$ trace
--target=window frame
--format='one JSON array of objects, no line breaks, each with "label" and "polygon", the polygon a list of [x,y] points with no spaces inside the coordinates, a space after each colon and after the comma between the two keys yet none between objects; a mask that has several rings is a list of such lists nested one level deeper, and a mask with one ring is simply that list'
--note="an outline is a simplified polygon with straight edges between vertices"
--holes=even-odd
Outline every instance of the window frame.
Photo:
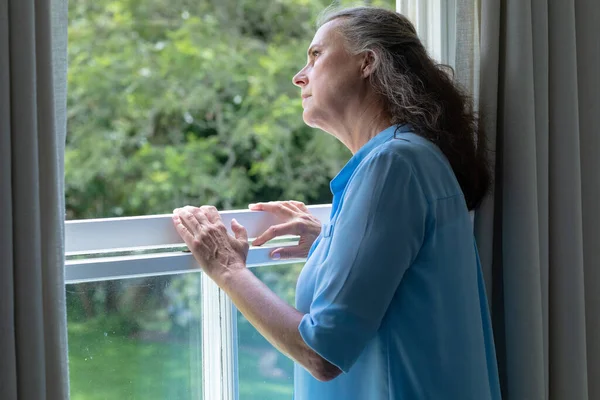
[{"label": "window frame", "polygon": [[[173,227],[170,214],[158,215],[65,221],[65,242],[66,256],[78,256],[82,258],[68,260],[65,264],[65,284],[129,278],[190,273],[201,273],[202,317],[202,361],[203,399],[237,400],[239,391],[237,353],[237,310],[229,298],[213,281],[200,272],[192,254],[175,249],[184,245]],[[396,0],[396,9],[413,21],[418,34],[432,57],[437,61],[455,67],[454,57],[456,44],[456,0]],[[220,211],[225,226],[229,227],[233,218],[246,227],[250,238],[256,237],[270,226],[276,223],[274,217],[266,213],[246,210]],[[270,260],[269,251],[275,246],[255,248],[251,247],[248,254],[247,267],[254,267],[302,262],[304,259],[282,260]],[[328,221],[332,204],[308,206],[309,211],[324,224]],[[162,253],[130,255],[109,255],[117,252],[156,250],[163,249]],[[297,243],[297,238],[287,237],[285,242],[277,243],[276,247],[288,247]]]},{"label": "window frame", "polygon": [[457,0],[396,0],[396,10],[409,18],[415,26],[418,35],[433,59],[440,63],[455,67],[456,39],[456,14]]},{"label": "window frame", "polygon": [[[191,253],[182,251],[185,245],[174,228],[170,214],[158,215],[65,221],[65,253],[67,257],[78,256],[65,262],[65,284],[190,273],[200,273],[202,314],[200,320],[202,335],[202,387],[204,399],[237,400],[239,390],[237,354],[237,310],[228,296],[212,280],[202,273]],[[234,210],[219,212],[225,226],[229,227],[233,218],[246,227],[250,238],[255,238],[270,226],[278,223],[272,214],[260,211]],[[288,247],[297,244],[298,237],[287,236],[283,242],[263,247],[250,247],[246,265],[251,268],[272,265],[280,265],[301,262],[306,259],[271,260],[269,256],[270,250],[276,247]],[[308,210],[323,223],[328,222],[332,204],[306,206]],[[118,252],[143,251],[164,251],[156,254],[120,255],[110,255]]]}]

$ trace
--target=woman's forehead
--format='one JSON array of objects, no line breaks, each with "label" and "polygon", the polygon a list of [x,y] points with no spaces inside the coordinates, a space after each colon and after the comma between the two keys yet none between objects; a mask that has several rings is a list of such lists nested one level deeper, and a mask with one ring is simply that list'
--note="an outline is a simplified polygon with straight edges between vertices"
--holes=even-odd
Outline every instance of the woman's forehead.
[{"label": "woman's forehead", "polygon": [[325,46],[341,42],[343,38],[337,28],[339,24],[339,20],[333,20],[324,24],[317,30],[309,47],[310,48],[314,46]]}]

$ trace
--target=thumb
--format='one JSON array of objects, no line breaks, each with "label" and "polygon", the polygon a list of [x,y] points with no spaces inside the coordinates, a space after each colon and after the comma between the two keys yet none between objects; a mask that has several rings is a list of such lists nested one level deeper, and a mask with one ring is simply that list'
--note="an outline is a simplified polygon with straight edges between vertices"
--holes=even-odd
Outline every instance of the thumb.
[{"label": "thumb", "polygon": [[236,239],[245,241],[246,242],[248,241],[248,237],[247,230],[242,225],[238,223],[236,219],[234,218],[231,223],[231,227]]},{"label": "thumb", "polygon": [[303,258],[301,249],[297,246],[291,246],[293,247],[280,248],[276,248],[275,250],[271,251],[270,255],[271,259],[275,260],[297,258]]}]

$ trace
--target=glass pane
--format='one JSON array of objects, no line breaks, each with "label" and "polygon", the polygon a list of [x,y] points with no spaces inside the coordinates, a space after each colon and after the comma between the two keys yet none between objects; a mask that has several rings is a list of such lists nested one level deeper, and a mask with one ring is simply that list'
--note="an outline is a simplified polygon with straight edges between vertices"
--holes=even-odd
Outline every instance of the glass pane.
[{"label": "glass pane", "polygon": [[191,274],[118,280],[67,285],[68,334],[71,395],[71,400],[139,399],[150,400],[202,400],[201,327],[200,274]]},{"label": "glass pane", "polygon": [[[238,357],[239,379],[239,400],[288,400],[292,398],[293,390],[293,362],[270,344],[248,321],[242,314],[238,312]],[[276,293],[290,304],[294,306],[295,288],[297,279],[303,265],[304,264],[293,264],[253,268],[253,272]]]}]

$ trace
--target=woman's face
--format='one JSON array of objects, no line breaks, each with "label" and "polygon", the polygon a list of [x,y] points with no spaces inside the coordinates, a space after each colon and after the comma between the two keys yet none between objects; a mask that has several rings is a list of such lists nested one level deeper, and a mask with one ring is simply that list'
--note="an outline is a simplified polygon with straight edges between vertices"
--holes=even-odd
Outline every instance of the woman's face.
[{"label": "woman's face", "polygon": [[303,118],[306,124],[312,127],[316,127],[331,133],[346,125],[357,103],[367,81],[362,77],[361,68],[364,57],[352,55],[345,50],[344,39],[336,28],[338,21],[334,20],[323,25],[316,33],[308,50],[308,60],[306,66],[294,76],[293,83],[301,89],[303,111]]}]

